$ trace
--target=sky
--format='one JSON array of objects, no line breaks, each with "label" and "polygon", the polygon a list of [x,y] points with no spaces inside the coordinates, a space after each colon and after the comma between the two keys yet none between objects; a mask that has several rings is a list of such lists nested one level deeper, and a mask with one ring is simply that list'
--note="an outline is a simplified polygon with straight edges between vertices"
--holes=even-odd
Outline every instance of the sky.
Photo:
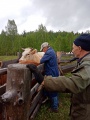
[{"label": "sky", "polygon": [[64,31],[71,32],[73,31],[74,33],[79,32],[84,32],[88,30],[90,30],[90,0],[0,0],[0,34],[2,30],[6,31],[5,27],[7,26],[8,20],[14,20],[17,26],[18,32],[19,33],[21,34],[24,31],[28,32],[37,30],[40,24],[43,24],[49,32],[51,30],[56,32],[57,31]]}]

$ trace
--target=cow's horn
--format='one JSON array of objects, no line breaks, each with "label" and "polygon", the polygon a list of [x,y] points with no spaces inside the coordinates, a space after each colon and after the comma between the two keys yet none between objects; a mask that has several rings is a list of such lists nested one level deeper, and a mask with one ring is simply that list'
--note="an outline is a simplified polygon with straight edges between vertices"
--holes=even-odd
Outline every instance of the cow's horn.
[{"label": "cow's horn", "polygon": [[20,48],[23,50],[25,50],[25,48]]}]

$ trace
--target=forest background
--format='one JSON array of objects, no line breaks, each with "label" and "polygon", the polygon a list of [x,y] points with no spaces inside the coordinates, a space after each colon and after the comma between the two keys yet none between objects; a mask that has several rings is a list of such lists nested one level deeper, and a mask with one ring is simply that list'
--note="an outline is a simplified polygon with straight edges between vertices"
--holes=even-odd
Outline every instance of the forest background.
[{"label": "forest background", "polygon": [[47,30],[45,26],[42,25],[44,24],[42,24],[37,27],[39,28],[34,31],[26,32],[24,30],[22,34],[18,34],[18,29],[16,24],[14,20],[8,20],[6,27],[5,26],[6,31],[2,30],[1,34],[0,35],[0,55],[16,55],[18,51],[19,52],[22,52],[22,49],[20,48],[25,48],[30,47],[35,48],[39,51],[40,51],[40,47],[43,42],[48,42],[52,48],[56,51],[58,51],[71,52],[72,48],[72,44],[75,38],[79,36],[82,33],[75,33],[72,31],[73,32],[60,31],[60,30],[56,32],[52,31],[53,30],[47,31]]}]

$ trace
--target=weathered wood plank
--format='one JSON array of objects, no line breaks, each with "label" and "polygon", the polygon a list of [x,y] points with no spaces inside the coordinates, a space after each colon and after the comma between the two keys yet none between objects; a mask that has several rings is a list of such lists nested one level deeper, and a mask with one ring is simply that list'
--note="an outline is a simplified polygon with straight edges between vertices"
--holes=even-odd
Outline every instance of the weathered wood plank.
[{"label": "weathered wood plank", "polygon": [[7,74],[7,68],[1,68],[0,71],[0,75]]},{"label": "weathered wood plank", "polygon": [[[26,65],[16,64],[10,64],[7,69],[7,79],[6,92],[1,96],[2,98],[2,102],[3,100],[6,104],[5,105],[5,119],[20,120],[28,120],[27,112],[29,111],[30,107],[29,105],[30,101],[30,88],[31,84],[30,86],[31,73],[26,67]],[[9,105],[8,103],[9,101]]]},{"label": "weathered wood plank", "polygon": [[61,71],[62,69],[63,73],[68,73],[72,71],[76,66],[76,64],[74,64],[70,65],[72,64],[69,65],[61,66]]},{"label": "weathered wood plank", "polygon": [[6,82],[4,85],[0,86],[0,96],[5,93],[6,89]]},{"label": "weathered wood plank", "polygon": [[39,103],[42,98],[42,91],[41,91],[39,92],[38,92],[31,102],[30,105],[29,117],[30,115],[31,117],[31,114],[34,110],[36,106],[38,103],[38,101]]},{"label": "weathered wood plank", "polygon": [[1,68],[8,68],[6,67],[10,64],[18,63],[19,59],[20,58],[17,59],[5,61],[2,61],[1,66]]},{"label": "weathered wood plank", "polygon": [[30,96],[32,97],[36,92],[39,86],[39,84],[37,82],[32,89],[30,91]]}]

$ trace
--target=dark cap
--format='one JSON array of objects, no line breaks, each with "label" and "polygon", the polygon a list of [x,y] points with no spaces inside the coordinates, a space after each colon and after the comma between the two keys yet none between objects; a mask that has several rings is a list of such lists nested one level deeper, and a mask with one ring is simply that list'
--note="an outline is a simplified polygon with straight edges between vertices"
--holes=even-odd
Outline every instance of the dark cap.
[{"label": "dark cap", "polygon": [[74,40],[74,44],[77,46],[81,46],[82,49],[88,51],[90,51],[90,34],[83,34],[81,35],[77,38]]}]

